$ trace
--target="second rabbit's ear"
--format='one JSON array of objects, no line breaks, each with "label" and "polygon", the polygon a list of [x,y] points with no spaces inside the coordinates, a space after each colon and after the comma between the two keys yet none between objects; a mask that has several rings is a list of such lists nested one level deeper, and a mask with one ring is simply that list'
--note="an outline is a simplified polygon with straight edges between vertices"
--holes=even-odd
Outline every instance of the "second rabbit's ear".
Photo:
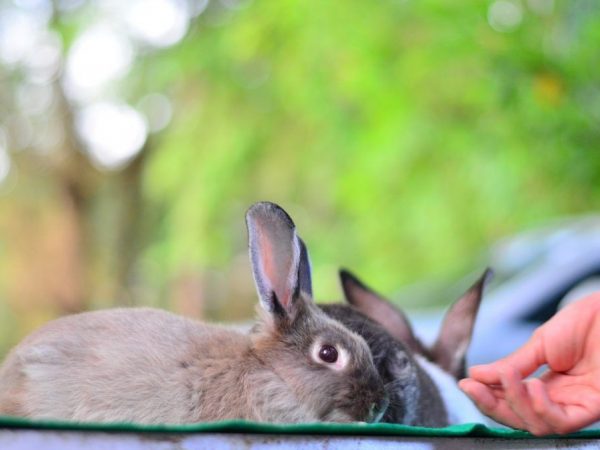
[{"label": "second rabbit's ear", "polygon": [[466,354],[470,343],[477,314],[485,286],[493,276],[492,270],[487,268],[477,281],[470,287],[464,295],[453,304],[445,315],[437,338],[431,350],[431,357],[434,362],[458,379],[466,377]]},{"label": "second rabbit's ear", "polygon": [[344,294],[345,300],[360,312],[378,323],[392,336],[403,343],[411,350],[418,353],[424,353],[425,349],[420,341],[415,335],[408,319],[404,313],[378,294],[364,284],[355,276],[345,269],[341,269],[339,274]]},{"label": "second rabbit's ear", "polygon": [[[254,279],[262,307],[271,314],[280,317],[294,317],[297,309],[297,300],[300,295],[300,289],[310,295],[310,270],[306,248],[296,234],[295,226],[289,215],[279,206],[269,202],[260,202],[253,205],[246,214],[246,220],[248,229],[250,257]],[[301,264],[305,260],[306,264]]]},{"label": "second rabbit's ear", "polygon": [[306,245],[305,244],[302,239],[299,239],[300,247],[300,256],[298,276],[299,289],[303,292],[309,297],[312,298],[312,272],[310,260]]}]

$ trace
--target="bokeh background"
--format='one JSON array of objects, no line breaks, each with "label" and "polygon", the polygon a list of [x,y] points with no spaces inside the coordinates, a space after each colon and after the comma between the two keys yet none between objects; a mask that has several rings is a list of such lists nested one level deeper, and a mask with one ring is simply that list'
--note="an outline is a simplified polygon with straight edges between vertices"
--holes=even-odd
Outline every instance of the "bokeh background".
[{"label": "bokeh background", "polygon": [[[488,249],[500,239],[562,217],[594,212],[600,200],[600,4],[594,0],[473,0],[464,2],[397,0],[253,0],[0,0],[0,356],[26,333],[53,317],[77,311],[120,305],[153,305],[212,320],[241,320],[252,316],[255,297],[246,251],[245,210],[254,200],[278,201],[292,215],[311,253],[317,298],[338,299],[337,269],[341,265],[353,269],[372,285],[391,296],[405,286],[428,280],[455,280],[484,266]],[[446,304],[450,299],[437,297],[432,303]]]}]

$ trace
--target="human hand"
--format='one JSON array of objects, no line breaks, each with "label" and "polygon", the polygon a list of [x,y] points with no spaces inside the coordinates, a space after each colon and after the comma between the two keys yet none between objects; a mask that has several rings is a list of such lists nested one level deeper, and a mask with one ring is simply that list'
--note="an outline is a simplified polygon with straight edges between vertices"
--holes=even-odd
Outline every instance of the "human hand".
[{"label": "human hand", "polygon": [[[476,404],[481,411],[495,420],[515,428],[524,429],[536,435],[561,434],[575,431],[600,419],[600,292],[569,305],[536,330],[529,341],[522,347],[507,357],[490,364],[471,367],[470,377],[460,381],[459,386]],[[543,364],[548,364],[548,370],[538,378],[525,379]]]}]

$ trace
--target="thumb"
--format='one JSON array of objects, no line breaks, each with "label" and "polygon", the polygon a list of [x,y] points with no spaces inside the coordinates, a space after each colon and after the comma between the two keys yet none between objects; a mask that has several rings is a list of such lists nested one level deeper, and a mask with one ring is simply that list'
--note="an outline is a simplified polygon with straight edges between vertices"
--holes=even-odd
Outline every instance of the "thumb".
[{"label": "thumb", "polygon": [[501,384],[500,373],[502,367],[509,366],[516,370],[523,378],[525,378],[546,362],[543,346],[543,342],[539,333],[536,332],[527,343],[508,356],[490,364],[473,366],[469,371],[470,377],[485,384]]}]

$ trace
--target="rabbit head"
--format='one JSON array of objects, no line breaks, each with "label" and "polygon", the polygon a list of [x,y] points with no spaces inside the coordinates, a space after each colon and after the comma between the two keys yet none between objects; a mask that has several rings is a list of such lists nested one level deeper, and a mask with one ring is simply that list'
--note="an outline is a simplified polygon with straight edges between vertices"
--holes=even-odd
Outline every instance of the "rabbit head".
[{"label": "rabbit head", "polygon": [[[460,417],[470,417],[464,420],[476,421],[483,418],[470,403],[465,403],[462,395],[454,382],[464,376],[466,369],[465,356],[470,340],[484,285],[492,272],[488,269],[478,281],[458,300],[453,304],[445,316],[436,341],[432,346],[425,346],[415,334],[409,321],[403,312],[372,290],[345,269],[340,272],[341,281],[346,301],[351,305],[320,305],[325,312],[351,329],[360,333],[370,346],[376,366],[389,392],[390,405],[382,419],[386,422],[390,422],[424,426],[443,426],[463,420],[451,411],[452,403],[461,404],[468,410]],[[456,400],[448,401],[449,393],[456,396]]]},{"label": "rabbit head", "polygon": [[319,305],[329,315],[342,323],[351,330],[355,330],[362,335],[371,348],[374,362],[387,389],[389,398],[389,405],[382,420],[385,422],[424,426],[446,426],[446,414],[441,397],[430,379],[420,367],[407,347],[388,333],[381,325],[350,306],[339,304]]},{"label": "rabbit head", "polygon": [[[324,313],[313,303],[312,294],[310,265],[306,246],[297,235],[293,221],[284,210],[272,203],[262,202],[252,206],[247,213],[250,255],[254,279],[262,308],[260,312],[261,320],[254,328],[251,335],[256,356],[286,382],[297,398],[312,411],[318,420],[329,421],[371,421],[379,419],[388,403],[382,380],[374,365],[369,347],[364,339]],[[269,393],[267,386],[264,392]]]}]

